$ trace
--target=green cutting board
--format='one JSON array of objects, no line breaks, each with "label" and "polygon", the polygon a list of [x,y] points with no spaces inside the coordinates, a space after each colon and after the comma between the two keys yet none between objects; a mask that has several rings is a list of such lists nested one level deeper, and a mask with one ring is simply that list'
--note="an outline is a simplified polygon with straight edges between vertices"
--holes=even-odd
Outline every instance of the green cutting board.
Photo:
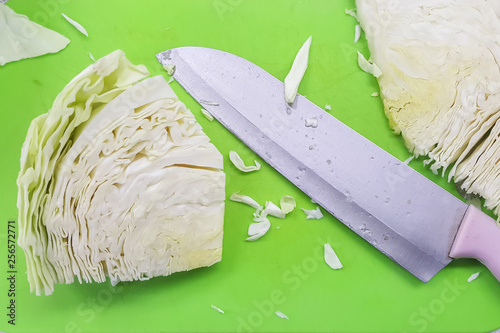
[{"label": "green cutting board", "polygon": [[[223,261],[213,266],[142,282],[122,283],[115,287],[107,283],[56,285],[54,294],[48,297],[31,295],[27,281],[24,253],[17,247],[15,270],[15,297],[9,297],[7,234],[9,220],[17,221],[16,180],[22,143],[31,120],[49,109],[55,97],[72,78],[91,63],[88,51],[97,58],[121,48],[133,63],[146,65],[153,75],[167,75],[155,58],[157,52],[180,46],[206,46],[237,54],[257,64],[282,80],[287,73],[297,50],[309,36],[313,36],[308,70],[298,91],[319,106],[332,105],[332,115],[402,160],[409,158],[401,138],[393,134],[387,124],[380,98],[370,97],[378,88],[376,79],[358,69],[356,50],[368,55],[366,40],[353,43],[355,19],[345,14],[343,9],[354,8],[354,0],[279,1],[235,0],[146,1],[46,0],[32,1],[10,0],[8,6],[72,40],[62,52],[8,64],[0,68],[0,150],[2,154],[0,180],[0,332],[228,332],[237,331],[274,332],[488,332],[500,328],[500,285],[484,267],[474,260],[458,260],[451,263],[427,284],[422,283],[327,213],[321,220],[307,220],[300,208],[312,209],[317,206],[285,178],[265,163],[216,121],[211,123],[200,114],[200,107],[175,81],[171,85],[179,97],[191,110],[224,157],[228,196],[237,191],[251,196],[261,203],[270,200],[276,203],[284,195],[292,195],[299,207],[283,220],[273,219],[271,230],[257,242],[245,242],[253,211],[250,207],[227,200],[225,216]],[[228,161],[228,150],[237,150],[245,161],[259,160],[263,165],[260,171],[248,174],[241,173]],[[322,259],[323,244],[329,242],[345,266],[340,270],[331,270]],[[423,159],[411,161],[411,166],[456,195],[455,187],[422,166]],[[60,16],[61,11],[81,23],[90,33],[86,38]],[[12,298],[15,302],[15,325],[8,324],[8,307]],[[476,272],[482,272],[476,281],[467,283],[468,276]],[[282,311],[290,320],[277,317],[275,311]],[[211,304],[223,309],[224,315],[212,309]]]}]

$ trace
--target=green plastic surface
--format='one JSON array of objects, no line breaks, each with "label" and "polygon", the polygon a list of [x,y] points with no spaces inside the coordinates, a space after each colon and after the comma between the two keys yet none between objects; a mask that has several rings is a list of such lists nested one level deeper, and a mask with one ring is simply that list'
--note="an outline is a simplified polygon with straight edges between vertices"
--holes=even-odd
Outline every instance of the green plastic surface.
[{"label": "green plastic surface", "polygon": [[[298,91],[320,106],[331,104],[333,115],[401,160],[409,158],[401,138],[393,134],[387,124],[380,98],[369,96],[378,89],[376,79],[358,69],[356,51],[369,55],[364,36],[357,44],[353,44],[355,19],[343,13],[345,8],[354,8],[354,0],[277,1],[246,0],[172,1],[104,1],[48,0],[30,1],[12,0],[7,4],[14,10],[72,39],[67,48],[58,53],[7,64],[0,68],[0,146],[1,156],[0,191],[0,332],[215,332],[238,331],[274,332],[472,332],[488,332],[500,328],[500,285],[482,265],[474,260],[456,260],[425,285],[328,214],[322,220],[306,220],[301,208],[312,209],[316,206],[291,183],[266,164],[217,122],[210,123],[200,112],[200,106],[175,82],[171,85],[179,97],[192,111],[212,141],[224,155],[227,178],[227,196],[236,191],[252,196],[261,203],[271,200],[277,204],[282,195],[290,195],[296,198],[299,207],[283,220],[272,218],[272,229],[257,242],[244,242],[253,211],[243,204],[227,201],[226,205],[223,261],[214,266],[152,279],[144,282],[122,283],[113,288],[109,283],[56,285],[54,294],[48,297],[29,294],[24,255],[18,246],[16,254],[15,297],[9,297],[7,234],[7,220],[17,220],[16,183],[21,147],[31,120],[49,109],[55,97],[72,78],[91,63],[88,52],[99,58],[118,48],[122,49],[133,63],[146,65],[153,75],[167,75],[155,57],[158,52],[178,46],[206,46],[234,53],[255,63],[280,79],[284,79],[298,50],[307,37],[313,36],[309,67]],[[237,150],[245,161],[259,160],[263,165],[260,171],[247,174],[240,173],[228,160],[228,150]],[[345,267],[335,271],[327,266],[322,257],[323,245],[330,242]],[[411,166],[456,195],[455,187],[423,167],[420,159],[410,162]],[[61,11],[82,24],[90,34],[86,38],[60,16]],[[9,301],[15,299],[15,326],[8,323]],[[468,276],[481,271],[477,280],[467,283]],[[274,311],[282,311],[290,320],[278,318]],[[224,310],[222,314],[211,308],[212,304]]]}]

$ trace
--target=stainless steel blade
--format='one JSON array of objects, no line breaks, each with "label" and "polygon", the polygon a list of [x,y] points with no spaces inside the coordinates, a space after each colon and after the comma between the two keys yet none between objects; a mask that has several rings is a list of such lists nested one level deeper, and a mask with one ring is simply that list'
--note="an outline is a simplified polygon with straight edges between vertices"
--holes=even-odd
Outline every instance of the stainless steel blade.
[{"label": "stainless steel blade", "polygon": [[467,209],[467,205],[342,123],[302,96],[298,95],[294,104],[290,106],[285,102],[283,83],[259,67],[240,57],[217,50],[198,47],[184,47],[165,51],[156,56],[163,65],[175,65],[174,77],[201,105],[262,158],[323,207],[355,232],[420,279],[426,282],[451,261],[448,254],[460,223]]}]

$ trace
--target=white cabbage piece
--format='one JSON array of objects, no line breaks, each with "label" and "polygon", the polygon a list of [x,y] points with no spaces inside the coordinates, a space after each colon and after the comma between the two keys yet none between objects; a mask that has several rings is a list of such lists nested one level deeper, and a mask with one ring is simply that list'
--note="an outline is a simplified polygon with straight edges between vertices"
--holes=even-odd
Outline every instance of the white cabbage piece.
[{"label": "white cabbage piece", "polygon": [[38,56],[49,53],[56,53],[63,49],[69,44],[70,40],[58,33],[29,20],[27,16],[19,14],[6,5],[0,3],[0,67],[9,62]]},{"label": "white cabbage piece", "polygon": [[237,193],[233,193],[230,197],[229,199],[232,201],[239,202],[246,204],[256,209],[258,215],[263,209],[263,207],[256,201],[252,198],[248,196],[244,195],[241,195]]},{"label": "white cabbage piece", "polygon": [[[212,114],[208,111],[207,110],[202,108],[201,111],[201,112],[205,117],[206,118],[211,122],[215,119],[214,118]],[[173,80],[173,77],[171,77],[171,80]]]},{"label": "white cabbage piece", "polygon": [[271,226],[270,220],[265,217],[256,217],[253,219],[255,223],[250,224],[248,229],[248,233],[249,237],[245,239],[248,241],[254,241],[260,238],[266,234],[269,230]]},{"label": "white cabbage piece", "polygon": [[212,304],[211,307],[213,309],[217,311],[222,314],[226,313],[223,311],[223,310],[216,306]]},{"label": "white cabbage piece", "polygon": [[72,283],[75,278],[80,282],[103,282],[108,276],[114,285],[120,281],[142,280],[213,264],[221,260],[223,226],[225,177],[222,171],[222,156],[210,142],[190,111],[180,102],[163,77],[159,76],[139,81],[150,74],[145,67],[132,65],[121,50],[117,50],[94,63],[74,78],[56,98],[50,111],[33,120],[23,147],[21,157],[21,170],[18,178],[19,243],[26,255],[28,278],[33,292],[52,294],[55,283]]},{"label": "white cabbage piece", "polygon": [[295,209],[296,205],[295,199],[291,196],[285,195],[287,196],[283,196],[280,200],[280,204],[281,210],[284,214],[287,214],[291,212]]},{"label": "white cabbage piece", "polygon": [[314,118],[311,118],[305,119],[305,126],[308,127],[316,128],[318,125],[318,120],[315,116]]},{"label": "white cabbage piece", "polygon": [[274,216],[280,218],[280,219],[284,219],[286,215],[287,214],[282,211],[282,209],[272,202],[271,201],[267,201],[263,210],[260,214],[261,217],[265,217],[268,215]]},{"label": "white cabbage piece", "polygon": [[237,152],[232,150],[229,153],[229,157],[234,166],[241,171],[245,172],[249,172],[256,171],[260,170],[261,164],[256,160],[254,160],[254,166],[246,166],[244,162]]},{"label": "white cabbage piece", "polygon": [[89,36],[87,31],[81,24],[67,16],[66,14],[62,13],[61,13],[64,18],[79,31],[87,37]]},{"label": "white cabbage piece", "polygon": [[474,273],[469,277],[467,281],[470,283],[471,282],[475,280],[479,277],[480,273],[481,272],[478,272]]},{"label": "white cabbage piece", "polygon": [[324,257],[325,261],[331,268],[335,270],[343,268],[343,266],[340,261],[337,255],[329,243],[325,243],[324,246]]},{"label": "white cabbage piece", "polygon": [[346,14],[351,16],[357,20],[358,20],[358,16],[356,10],[357,9],[347,9],[347,8],[344,10],[345,14]]},{"label": "white cabbage piece", "polygon": [[356,44],[359,40],[361,36],[361,26],[358,24],[356,24],[355,27],[355,31],[354,44]]},{"label": "white cabbage piece", "polygon": [[470,194],[478,194],[485,198],[485,206],[499,215],[500,191],[500,120],[500,2],[496,0],[423,0],[405,1],[379,0],[356,0],[358,17],[367,39],[372,58],[384,74],[378,80],[386,114],[394,131],[402,135],[410,152],[416,156],[427,155],[431,170],[436,173],[449,171],[448,179],[460,183],[463,190]]},{"label": "white cabbage piece", "polygon": [[248,232],[249,237],[245,240],[250,241],[254,241],[260,238],[268,232],[271,226],[270,220],[266,216],[272,216],[284,219],[288,213],[294,210],[296,204],[294,198],[290,196],[283,196],[280,200],[280,207],[270,201],[266,201],[264,209],[259,203],[249,196],[233,193],[229,199],[236,202],[242,202],[252,207],[256,210],[253,214],[253,221],[255,222],[249,225]]},{"label": "white cabbage piece", "polygon": [[289,320],[288,316],[283,313],[284,312],[279,311],[275,311],[276,316],[278,316],[280,318]]},{"label": "white cabbage piece", "polygon": [[167,72],[168,75],[172,76],[174,74],[175,70],[175,65],[171,64],[169,65],[164,65],[163,67]]},{"label": "white cabbage piece", "polygon": [[309,210],[302,208],[303,211],[306,215],[306,219],[319,219],[323,218],[323,215],[319,207],[317,207],[313,210]]},{"label": "white cabbage piece", "polygon": [[310,36],[302,46],[299,50],[294,60],[291,68],[284,81],[285,97],[286,102],[290,104],[294,102],[300,83],[303,77],[308,66],[309,52],[312,40],[312,36]]},{"label": "white cabbage piece", "polygon": [[358,63],[361,69],[366,72],[373,75],[373,76],[377,78],[381,76],[382,72],[378,66],[374,63],[370,62],[365,58],[363,54],[362,55],[359,51],[357,52],[358,56]]}]

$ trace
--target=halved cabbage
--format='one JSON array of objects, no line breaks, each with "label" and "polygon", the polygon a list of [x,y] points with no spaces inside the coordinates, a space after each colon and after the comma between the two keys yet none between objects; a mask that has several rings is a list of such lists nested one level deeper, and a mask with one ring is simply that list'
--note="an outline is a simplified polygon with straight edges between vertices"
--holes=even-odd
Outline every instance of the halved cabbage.
[{"label": "halved cabbage", "polygon": [[117,50],[87,68],[70,82],[57,97],[50,111],[33,120],[22,150],[21,169],[18,180],[19,236],[19,244],[26,254],[28,275],[31,289],[38,293],[52,294],[55,283],[73,283],[75,276],[79,282],[104,282],[107,275],[113,284],[122,281],[141,280],[213,264],[221,260],[223,226],[225,177],[222,171],[222,156],[204,133],[192,114],[177,97],[162,76],[157,76],[138,82],[149,74],[145,67],[132,65],[121,50]]},{"label": "halved cabbage", "polygon": [[479,194],[486,199],[485,205],[499,215],[500,209],[500,103],[500,2],[493,0],[434,0],[397,1],[387,0],[356,0],[358,17],[365,32],[372,58],[383,74],[378,78],[386,114],[395,133],[401,133],[410,152],[417,156],[428,154],[432,172],[445,171],[453,165],[449,174],[449,180],[454,179],[468,193]]}]

